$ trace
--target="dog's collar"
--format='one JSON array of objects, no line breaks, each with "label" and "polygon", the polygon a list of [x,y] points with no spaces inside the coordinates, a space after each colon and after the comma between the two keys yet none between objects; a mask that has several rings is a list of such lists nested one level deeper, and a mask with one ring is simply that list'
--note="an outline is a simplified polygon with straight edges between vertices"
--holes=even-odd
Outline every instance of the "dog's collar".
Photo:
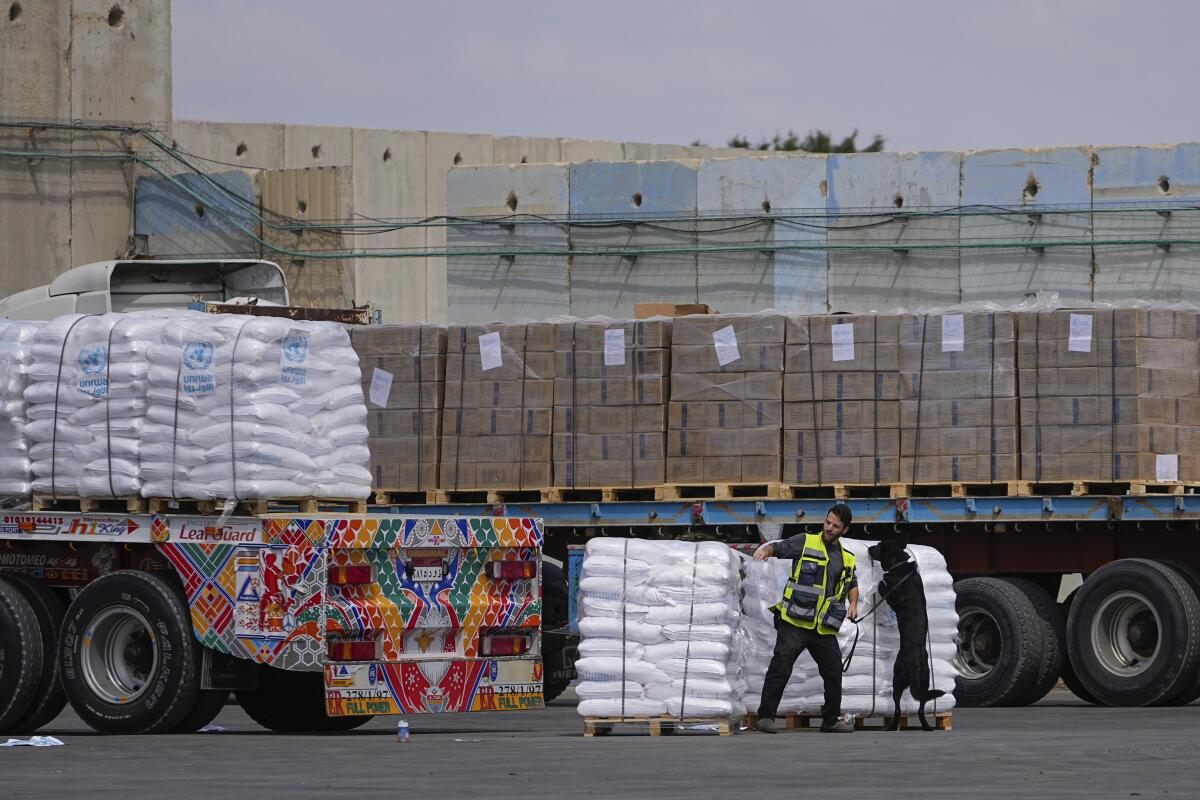
[{"label": "dog's collar", "polygon": [[917,569],[917,562],[912,558],[894,566],[885,571],[885,579],[889,576],[900,573],[907,568]]}]

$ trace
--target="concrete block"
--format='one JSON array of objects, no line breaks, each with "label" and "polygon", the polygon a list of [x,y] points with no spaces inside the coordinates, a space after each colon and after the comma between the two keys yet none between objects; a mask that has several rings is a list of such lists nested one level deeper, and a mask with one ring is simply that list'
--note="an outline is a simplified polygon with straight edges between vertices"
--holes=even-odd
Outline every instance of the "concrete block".
[{"label": "concrete block", "polygon": [[70,119],[70,84],[67,60],[71,38],[70,2],[46,2],[25,2],[18,5],[6,4],[4,18],[0,19],[0,119]]},{"label": "concrete block", "polygon": [[[132,162],[119,160],[81,160],[71,161],[71,210],[70,221],[71,263],[62,269],[95,261],[119,258],[131,251],[136,177],[146,174],[145,168],[135,166]],[[119,154],[131,145],[145,153],[151,147],[143,141],[119,134],[92,131],[85,133],[73,132],[70,149],[83,154]]]},{"label": "concrete block", "polygon": [[[960,299],[959,222],[957,215],[933,215],[959,205],[960,154],[953,152],[836,154],[828,157],[828,208],[830,213],[829,300],[830,310],[859,312],[957,303]],[[932,243],[955,245],[944,249],[910,249],[914,245]],[[864,215],[865,210],[889,209],[889,213]],[[866,245],[873,249],[851,249]]]},{"label": "concrete block", "polygon": [[[571,313],[580,316],[604,315],[631,318],[636,302],[698,302],[695,253],[666,253],[633,257],[618,255],[585,255],[579,251],[625,247],[694,248],[696,240],[696,196],[698,161],[666,161],[613,163],[591,162],[570,166],[570,211],[577,224],[572,228]],[[577,222],[593,215],[606,215],[635,220],[642,218],[654,221],[654,227],[631,223],[588,227]]]},{"label": "concrete block", "polygon": [[[45,284],[71,266],[70,211],[71,164],[67,161],[2,158],[0,162],[0,252],[0,296]],[[27,129],[2,129],[0,133],[0,149],[7,151],[49,152],[69,150],[71,133],[60,131],[34,131]]]},{"label": "concrete block", "polygon": [[[364,223],[364,217],[386,220],[420,220],[426,216],[426,136],[425,132],[367,129],[354,129],[352,133],[354,211]],[[354,281],[357,305],[370,304],[381,311],[385,323],[419,321],[427,318],[426,297],[427,266],[425,257],[357,259],[354,264]],[[393,251],[423,250],[426,244],[427,228],[408,227],[354,238],[354,247]]]},{"label": "concrete block", "polygon": [[283,130],[283,168],[288,169],[297,169],[336,166],[347,166],[351,165],[353,150],[352,129],[347,127],[296,125],[284,125]]},{"label": "concrete block", "polygon": [[1166,248],[1155,245],[1105,245],[1101,242],[1137,239],[1200,240],[1200,213],[1194,210],[1200,201],[1200,144],[1190,143],[1166,146],[1095,148],[1093,178],[1093,230],[1095,242],[1095,300],[1116,303],[1143,300],[1167,303],[1200,301],[1200,246],[1175,243]]},{"label": "concrete block", "polygon": [[[171,140],[180,148],[201,158],[238,165],[248,169],[282,169],[284,165],[284,126],[280,124],[262,123],[229,123],[183,120],[174,120],[171,127]],[[223,164],[199,161],[197,165],[206,170],[220,170]]]},{"label": "concrete block", "polygon": [[[297,305],[332,308],[351,308],[354,299],[353,268],[347,259],[333,256],[358,244],[348,242],[341,232],[288,227],[286,222],[278,222],[272,227],[263,225],[263,238],[270,246],[264,248],[264,257],[277,262],[284,270],[292,302]],[[352,174],[350,167],[321,167],[292,170],[259,171],[256,177],[256,188],[262,199],[262,207],[300,221],[336,220],[351,218],[353,201]]]},{"label": "concrete block", "polygon": [[492,163],[497,164],[542,163],[553,163],[562,161],[562,153],[561,140],[554,138],[542,138],[508,136],[495,138],[493,143],[494,149]]},{"label": "concrete block", "polygon": [[620,161],[624,159],[624,146],[620,143],[600,140],[572,139],[566,138],[561,140],[562,162],[579,163],[587,161]]},{"label": "concrete block", "polygon": [[[199,257],[252,258],[261,256],[263,250],[256,240],[262,233],[256,212],[259,201],[251,174],[238,169],[208,175],[184,174],[176,176],[173,182],[161,177],[143,177],[136,182],[135,233],[147,237],[148,252],[155,257]],[[213,183],[246,200],[250,206],[214,187]],[[175,183],[183,184],[188,191],[181,191]]]},{"label": "concrete block", "polygon": [[564,255],[529,255],[480,257],[464,255],[451,256],[448,260],[449,321],[454,322],[478,322],[494,320],[535,319],[570,313],[568,257],[564,254],[569,242],[565,225],[535,222],[534,217],[564,218],[569,209],[569,166],[562,164],[461,167],[451,170],[447,179],[447,213],[452,217],[513,217],[513,224],[455,226],[448,229],[448,243],[451,250],[509,247],[540,248],[563,251]]},{"label": "concrete block", "polygon": [[660,160],[698,158],[702,156],[698,149],[684,145],[633,143],[625,143],[623,146],[624,160],[630,161],[639,160]]},{"label": "concrete block", "polygon": [[723,212],[761,214],[763,222],[754,226],[718,219],[699,222],[698,241],[701,246],[726,246],[794,244],[813,244],[813,250],[760,250],[698,254],[698,299],[723,312],[750,312],[772,307],[790,313],[821,313],[827,310],[827,275],[824,232],[802,224],[804,210],[820,215],[811,220],[822,225],[825,200],[821,186],[826,174],[825,157],[811,156],[784,160],[764,157],[704,160],[700,163],[697,181],[697,205],[700,216],[721,216]]},{"label": "concrete block", "polygon": [[[428,216],[440,216],[446,214],[446,179],[450,169],[456,166],[485,165],[493,163],[494,153],[494,137],[482,134],[465,134],[428,132],[426,142],[426,191]],[[427,258],[426,305],[429,321],[445,321],[447,313],[446,260],[443,256]],[[427,242],[430,249],[444,249],[446,241],[445,228],[430,227],[427,232]]]},{"label": "concrete block", "polygon": [[158,0],[71,0],[72,21],[69,54],[71,114],[72,119],[163,123],[170,124],[172,104],[170,4]]},{"label": "concrete block", "polygon": [[[960,224],[961,238],[967,244],[998,243],[1030,246],[962,249],[960,256],[963,301],[987,300],[1002,303],[1017,302],[1042,290],[1056,291],[1064,302],[1083,302],[1092,300],[1090,203],[1091,153],[1086,147],[985,151],[965,154],[962,165],[961,204],[968,209]],[[984,207],[996,205],[1017,207],[1014,213],[995,213]],[[1036,249],[1037,242],[1069,242],[1065,245]]]}]

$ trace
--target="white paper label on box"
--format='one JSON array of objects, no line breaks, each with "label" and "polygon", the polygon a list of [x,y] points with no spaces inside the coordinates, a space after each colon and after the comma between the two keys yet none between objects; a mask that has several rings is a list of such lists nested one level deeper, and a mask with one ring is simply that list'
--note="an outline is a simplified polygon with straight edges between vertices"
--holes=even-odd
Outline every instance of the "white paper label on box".
[{"label": "white paper label on box", "polygon": [[733,326],[731,325],[714,331],[712,335],[717,359],[720,366],[724,366],[735,361],[740,358],[736,336]]},{"label": "white paper label on box", "polygon": [[963,315],[956,314],[941,316],[942,328],[942,352],[962,352],[964,348],[964,330]]},{"label": "white paper label on box", "polygon": [[1072,352],[1091,352],[1092,324],[1092,316],[1085,314],[1077,314],[1071,313],[1070,320],[1068,350]]},{"label": "white paper label on box", "polygon": [[833,362],[854,360],[854,338],[853,323],[833,324],[831,328],[832,354],[831,359]]},{"label": "white paper label on box", "polygon": [[387,407],[394,376],[389,372],[375,367],[372,374],[372,377],[369,389],[369,399],[372,404],[379,407]]},{"label": "white paper label on box", "polygon": [[502,359],[500,334],[498,331],[481,335],[479,341],[481,364],[481,370],[486,371],[502,366]]},{"label": "white paper label on box", "polygon": [[1178,481],[1178,454],[1158,454],[1156,457],[1156,480],[1161,481]]},{"label": "white paper label on box", "polygon": [[623,328],[605,329],[604,348],[604,366],[620,366],[625,364],[625,332]]}]

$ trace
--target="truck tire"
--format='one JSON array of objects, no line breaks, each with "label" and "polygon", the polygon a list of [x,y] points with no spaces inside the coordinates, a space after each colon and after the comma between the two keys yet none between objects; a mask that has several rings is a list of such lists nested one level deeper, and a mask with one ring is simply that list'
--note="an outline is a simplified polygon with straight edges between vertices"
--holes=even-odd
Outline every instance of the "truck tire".
[{"label": "truck tire", "polygon": [[[1082,685],[1074,669],[1068,652],[1064,660],[1061,678],[1068,689],[1080,699],[1094,705],[1104,705]],[[1061,613],[1064,619],[1069,619],[1071,605],[1078,590],[1076,588],[1065,600],[1061,607]]]},{"label": "truck tire", "polygon": [[42,670],[43,648],[42,635],[34,608],[21,592],[10,583],[0,581],[0,730],[6,731],[28,712],[37,694]]},{"label": "truck tire", "polygon": [[1038,677],[1045,640],[1042,624],[1034,604],[1022,590],[1000,578],[980,577],[955,582],[956,606],[960,617],[958,651],[954,662],[960,676],[956,679],[955,697],[958,704],[964,706],[1013,706],[1030,693]]},{"label": "truck tire", "polygon": [[72,707],[85,723],[98,731],[110,733],[158,733],[173,730],[193,711],[200,691],[200,648],[193,635],[188,607],[177,584],[162,575],[123,569],[103,576],[84,587],[67,609],[59,645],[63,685]]},{"label": "truck tire", "polygon": [[562,569],[553,563],[542,561],[542,628],[543,690],[544,702],[548,703],[562,694],[570,684],[570,678],[551,677],[551,668],[561,663],[568,637],[561,634],[546,635],[546,631],[559,629],[568,625],[568,595],[565,578]]},{"label": "truck tire", "polygon": [[[1189,565],[1178,561],[1169,560],[1161,562],[1176,572],[1200,598],[1200,573]],[[1200,669],[1198,669],[1195,679],[1190,687],[1169,701],[1170,705],[1187,705],[1200,698]]]},{"label": "truck tire", "polygon": [[171,733],[194,733],[210,723],[220,714],[227,702],[230,695],[229,690],[202,690],[193,708],[184,719],[172,729]]},{"label": "truck tire", "polygon": [[66,696],[62,686],[57,654],[58,639],[66,609],[56,593],[37,580],[20,573],[2,573],[0,578],[21,593],[29,603],[35,614],[42,641],[42,667],[37,689],[33,699],[23,716],[6,729],[0,729],[2,733],[32,733],[55,719],[67,704]]},{"label": "truck tire", "polygon": [[1200,665],[1200,601],[1186,581],[1170,568],[1158,562],[1142,559],[1126,559],[1106,564],[1085,580],[1072,601],[1067,631],[1069,657],[1082,686],[1102,703],[1111,706],[1149,706],[1167,704],[1191,688]]},{"label": "truck tire", "polygon": [[1009,577],[1003,579],[1023,592],[1033,604],[1041,624],[1044,641],[1036,680],[1027,693],[1014,701],[1012,705],[1031,705],[1045,697],[1057,682],[1062,672],[1065,655],[1065,621],[1054,598],[1041,586],[1031,580],[1015,577]]},{"label": "truck tire", "polygon": [[246,714],[262,727],[278,732],[335,732],[352,730],[370,721],[373,716],[328,716],[325,711],[323,672],[284,670],[262,665],[259,677],[259,687],[254,690],[236,690],[235,695]]}]

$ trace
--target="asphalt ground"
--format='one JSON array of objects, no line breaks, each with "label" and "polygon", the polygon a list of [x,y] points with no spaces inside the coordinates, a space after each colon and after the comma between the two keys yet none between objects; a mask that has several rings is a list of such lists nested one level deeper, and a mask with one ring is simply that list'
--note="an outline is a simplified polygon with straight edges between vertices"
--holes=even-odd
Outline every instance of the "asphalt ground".
[{"label": "asphalt ground", "polygon": [[1147,709],[1096,708],[1058,689],[1037,706],[1014,709],[963,709],[955,712],[953,732],[863,732],[835,735],[796,731],[773,736],[747,731],[727,738],[701,732],[652,738],[626,726],[603,738],[584,738],[573,697],[560,698],[543,711],[411,717],[411,741],[397,743],[394,718],[380,718],[353,732],[327,735],[278,735],[261,730],[235,705],[228,705],[216,721],[222,732],[172,736],[104,736],[90,732],[70,710],[40,734],[60,737],[67,746],[0,748],[0,798],[255,798],[562,798],[706,798],[722,796],[782,798],[1103,798],[1200,796],[1200,706]]}]

